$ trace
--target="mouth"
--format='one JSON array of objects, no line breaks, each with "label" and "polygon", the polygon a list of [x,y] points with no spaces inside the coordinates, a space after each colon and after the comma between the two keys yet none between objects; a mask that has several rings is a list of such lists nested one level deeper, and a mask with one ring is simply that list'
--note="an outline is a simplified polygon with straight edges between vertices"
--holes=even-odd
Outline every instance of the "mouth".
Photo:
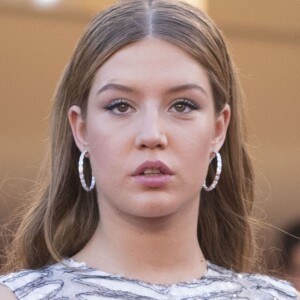
[{"label": "mouth", "polygon": [[172,175],[174,174],[171,170],[167,165],[160,161],[147,161],[143,163],[134,171],[133,176],[157,176],[168,175]]},{"label": "mouth", "polygon": [[160,170],[158,169],[153,169],[149,168],[145,170],[141,175],[146,176],[158,176],[162,174]]},{"label": "mouth", "polygon": [[147,161],[143,163],[134,171],[132,175],[134,179],[135,179],[137,183],[147,188],[162,188],[168,184],[172,179],[174,173],[167,165],[160,161]]}]

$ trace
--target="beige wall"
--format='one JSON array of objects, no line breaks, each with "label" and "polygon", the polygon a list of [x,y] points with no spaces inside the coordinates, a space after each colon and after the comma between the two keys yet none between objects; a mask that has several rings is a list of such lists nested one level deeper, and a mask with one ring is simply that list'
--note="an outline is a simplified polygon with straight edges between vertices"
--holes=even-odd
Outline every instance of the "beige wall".
[{"label": "beige wall", "polygon": [[58,79],[69,57],[76,42],[87,23],[87,18],[66,18],[32,12],[28,10],[22,11],[6,8],[0,11],[0,35],[1,39],[0,58],[1,77],[0,84],[0,100],[1,104],[0,115],[0,137],[1,151],[0,162],[1,166],[0,171],[0,217],[7,216],[6,209],[11,207],[15,201],[22,200],[24,192],[29,190],[32,185],[31,179],[35,179],[47,142],[48,119],[52,96]]},{"label": "beige wall", "polygon": [[210,0],[209,13],[223,30],[230,44],[231,49],[240,72],[242,81],[247,97],[247,108],[250,138],[249,143],[258,173],[257,181],[260,204],[267,211],[267,220],[277,226],[284,226],[292,220],[300,220],[300,123],[299,119],[300,105],[300,1],[294,0],[242,0]]},{"label": "beige wall", "polygon": [[[300,71],[300,0],[210,0],[207,9],[218,25],[223,29],[235,59],[239,67],[248,100],[247,107],[250,137],[249,142],[258,172],[258,207],[265,209],[268,221],[275,225],[282,226],[294,219],[300,219],[299,195],[300,191],[300,141],[299,136],[300,90],[299,85]],[[22,200],[25,191],[30,190],[37,173],[47,142],[47,124],[52,95],[58,78],[89,18],[91,11],[80,12],[77,7],[76,13],[65,10],[59,13],[34,12],[28,7],[19,10],[10,6],[0,5],[0,35],[1,39],[0,56],[1,79],[0,84],[0,140],[1,146],[0,167],[0,218],[7,218],[7,210]]]},{"label": "beige wall", "polygon": [[247,112],[249,132],[249,144],[256,170],[256,214],[266,223],[260,232],[261,242],[265,250],[265,259],[271,270],[281,265],[280,252],[274,248],[281,244],[282,233],[276,227],[285,229],[290,224],[300,220],[300,123],[299,119],[300,105],[300,1],[294,0],[228,0],[210,0],[209,12],[216,22],[222,29],[228,41],[239,70],[247,99]]}]

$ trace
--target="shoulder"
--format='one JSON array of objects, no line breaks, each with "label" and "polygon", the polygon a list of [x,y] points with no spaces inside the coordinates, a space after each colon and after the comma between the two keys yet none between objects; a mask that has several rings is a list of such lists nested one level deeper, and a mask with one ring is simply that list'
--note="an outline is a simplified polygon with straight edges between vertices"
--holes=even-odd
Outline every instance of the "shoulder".
[{"label": "shoulder", "polygon": [[280,279],[265,275],[259,274],[241,274],[243,279],[247,280],[251,285],[253,290],[263,293],[272,295],[275,299],[298,299],[297,296],[297,292],[295,288],[288,282]]},{"label": "shoulder", "polygon": [[261,297],[259,299],[270,299],[266,297],[270,297],[272,299],[299,299],[296,289],[288,282],[283,280],[266,275],[255,273],[238,273],[209,263],[210,273],[223,282],[225,281],[233,284],[239,290],[240,296],[244,295],[253,295],[253,297]]},{"label": "shoulder", "polygon": [[54,292],[61,290],[63,285],[62,275],[65,267],[61,264],[56,264],[43,268],[35,270],[22,270],[18,272],[8,274],[0,277],[0,299],[22,299],[32,294],[36,299],[42,295],[51,295],[56,293]]}]

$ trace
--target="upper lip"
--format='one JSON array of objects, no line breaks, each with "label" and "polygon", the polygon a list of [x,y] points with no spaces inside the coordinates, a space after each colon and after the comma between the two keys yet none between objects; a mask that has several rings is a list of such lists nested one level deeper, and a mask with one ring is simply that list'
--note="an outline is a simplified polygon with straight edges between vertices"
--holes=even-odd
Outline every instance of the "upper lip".
[{"label": "upper lip", "polygon": [[156,169],[160,171],[163,175],[172,175],[174,174],[172,170],[164,163],[161,161],[158,160],[154,161],[146,161],[137,167],[133,174],[131,175],[135,176],[142,175],[146,169]]}]

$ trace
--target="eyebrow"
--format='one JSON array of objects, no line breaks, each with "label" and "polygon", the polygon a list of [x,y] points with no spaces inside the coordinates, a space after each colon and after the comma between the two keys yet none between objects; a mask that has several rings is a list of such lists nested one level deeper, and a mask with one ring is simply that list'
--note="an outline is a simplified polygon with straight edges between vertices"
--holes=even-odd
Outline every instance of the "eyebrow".
[{"label": "eyebrow", "polygon": [[112,83],[111,83],[104,85],[97,93],[97,95],[105,91],[109,90],[122,91],[126,92],[131,93],[135,92],[135,90],[129,87],[123,85]]},{"label": "eyebrow", "polygon": [[[136,90],[127,86],[126,86],[119,84],[114,83],[110,83],[105,85],[97,92],[97,95],[103,92],[108,90],[121,91],[125,92],[132,93],[136,92]],[[166,92],[171,94],[173,93],[180,92],[192,89],[195,89],[200,91],[204,94],[207,95],[207,93],[205,89],[201,86],[196,84],[184,84],[182,85],[176,86],[169,89],[169,90]]]},{"label": "eyebrow", "polygon": [[181,85],[173,87],[167,91],[169,92],[167,93],[174,93],[183,91],[187,90],[194,89],[201,91],[203,94],[207,95],[207,93],[205,89],[201,86],[196,84],[183,84],[185,85]]}]

